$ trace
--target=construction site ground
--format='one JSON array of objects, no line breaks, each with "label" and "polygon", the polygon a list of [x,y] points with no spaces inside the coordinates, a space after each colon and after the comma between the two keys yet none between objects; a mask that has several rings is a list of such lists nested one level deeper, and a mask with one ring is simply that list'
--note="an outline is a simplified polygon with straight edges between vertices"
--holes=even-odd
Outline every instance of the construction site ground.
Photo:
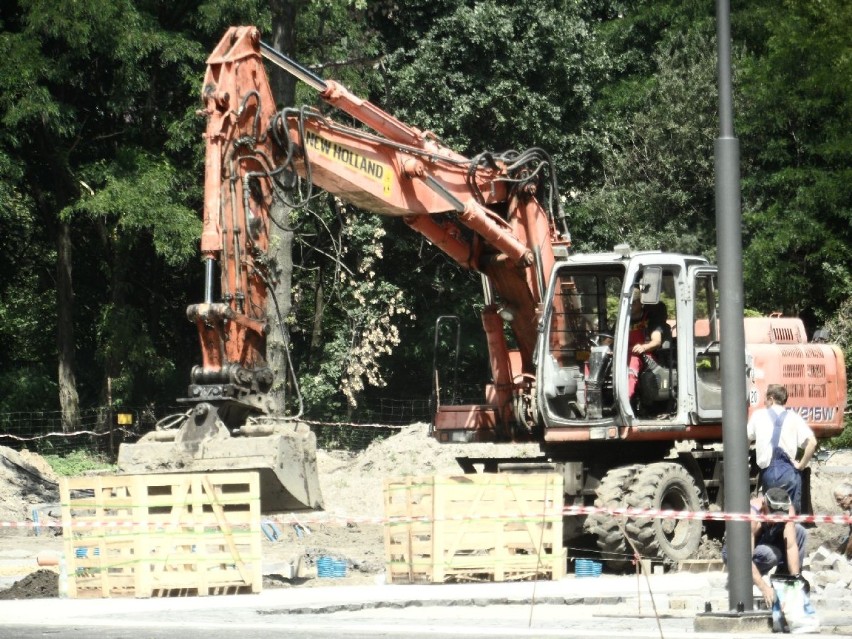
[{"label": "construction site ground", "polygon": [[[397,435],[374,443],[362,452],[318,451],[321,484],[326,506],[325,512],[277,513],[265,518],[263,545],[263,597],[287,588],[294,591],[285,597],[286,606],[317,608],[341,604],[373,607],[376,601],[440,600],[467,592],[472,599],[505,601],[507,592],[520,603],[549,598],[599,605],[643,605],[648,613],[652,604],[667,614],[699,615],[709,603],[714,611],[727,608],[726,575],[720,566],[719,541],[709,539],[701,546],[700,561],[689,566],[690,573],[651,574],[649,582],[635,575],[607,575],[593,579],[575,577],[569,564],[568,576],[558,581],[517,584],[455,584],[458,594],[440,594],[444,586],[384,585],[383,488],[385,478],[412,475],[459,474],[456,456],[494,457],[538,455],[536,446],[463,445],[442,446],[428,437],[425,424],[404,427]],[[38,599],[58,596],[58,574],[56,566],[38,566],[37,556],[62,551],[62,537],[49,522],[59,514],[56,478],[45,461],[37,455],[0,448],[0,600]],[[813,463],[812,483],[814,511],[819,514],[839,514],[830,491],[835,483],[852,476],[852,451],[838,451]],[[852,634],[852,590],[849,585],[817,584],[812,597],[824,620],[822,634]],[[809,530],[808,556],[822,546],[834,548],[844,533],[843,526],[822,524]],[[323,555],[345,560],[347,567],[345,577],[317,578],[316,560]],[[659,600],[652,603],[654,579],[660,586]],[[569,549],[568,557],[585,556],[580,549]],[[42,524],[36,528],[32,520],[36,511]],[[588,601],[601,596],[605,601]],[[318,589],[315,594],[302,591]]]}]

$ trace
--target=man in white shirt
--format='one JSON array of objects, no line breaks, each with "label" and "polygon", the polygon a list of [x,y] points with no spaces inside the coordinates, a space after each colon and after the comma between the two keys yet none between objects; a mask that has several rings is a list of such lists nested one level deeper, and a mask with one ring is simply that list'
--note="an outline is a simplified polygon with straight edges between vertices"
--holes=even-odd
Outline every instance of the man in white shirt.
[{"label": "man in white shirt", "polygon": [[[754,412],[747,425],[747,433],[750,440],[755,442],[756,462],[761,469],[760,482],[764,491],[774,487],[779,487],[787,490],[797,514],[801,512],[801,498],[802,486],[801,471],[806,468],[817,446],[817,442],[814,433],[798,413],[785,408],[788,395],[784,385],[770,384],[767,389],[765,402],[767,407]],[[803,450],[801,458],[797,460],[798,449]]]}]

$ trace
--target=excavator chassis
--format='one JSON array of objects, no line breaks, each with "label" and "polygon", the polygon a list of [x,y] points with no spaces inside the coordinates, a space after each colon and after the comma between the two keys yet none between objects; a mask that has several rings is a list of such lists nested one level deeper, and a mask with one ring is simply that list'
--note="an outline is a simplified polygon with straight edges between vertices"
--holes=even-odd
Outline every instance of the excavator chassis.
[{"label": "excavator chassis", "polygon": [[267,416],[251,417],[232,434],[220,418],[216,406],[210,403],[202,402],[195,405],[179,428],[153,431],[143,436],[136,444],[121,444],[118,457],[119,473],[127,474],[197,473],[256,470],[260,473],[261,509],[265,513],[311,510],[321,510],[323,506],[316,460],[316,437],[306,423]]}]

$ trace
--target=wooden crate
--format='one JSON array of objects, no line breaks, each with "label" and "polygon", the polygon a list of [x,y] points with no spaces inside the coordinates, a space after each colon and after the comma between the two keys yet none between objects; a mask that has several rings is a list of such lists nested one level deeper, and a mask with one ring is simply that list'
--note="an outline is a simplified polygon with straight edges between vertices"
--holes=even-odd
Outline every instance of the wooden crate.
[{"label": "wooden crate", "polygon": [[563,478],[557,474],[517,474],[505,473],[456,476],[410,477],[386,480],[384,492],[386,522],[384,528],[387,579],[392,583],[404,583],[460,581],[505,581],[538,578],[561,579],[565,574],[567,557],[562,544]]},{"label": "wooden crate", "polygon": [[64,478],[60,481],[65,560],[67,568],[69,597],[142,597],[229,594],[260,591],[262,586],[259,481],[257,472],[229,472],[223,473],[104,476]]}]

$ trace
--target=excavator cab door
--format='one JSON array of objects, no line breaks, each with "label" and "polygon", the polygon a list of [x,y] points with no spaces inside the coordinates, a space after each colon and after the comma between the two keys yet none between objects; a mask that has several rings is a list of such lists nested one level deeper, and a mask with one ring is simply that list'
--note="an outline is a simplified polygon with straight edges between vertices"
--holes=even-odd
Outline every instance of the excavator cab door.
[{"label": "excavator cab door", "polygon": [[690,327],[692,331],[692,353],[695,375],[694,379],[696,403],[696,415],[699,422],[719,422],[722,414],[720,330],[719,323],[719,302],[720,296],[716,269],[711,267],[701,267],[691,270],[692,302],[692,321]]},{"label": "excavator cab door", "polygon": [[[629,273],[621,303],[622,325],[619,332],[621,343],[617,344],[615,384],[619,389],[619,402],[625,421],[644,427],[655,427],[680,421],[678,414],[681,382],[678,346],[678,326],[683,314],[683,279],[685,270],[677,259],[661,261],[657,254],[637,257],[633,271]],[[647,342],[656,331],[662,333],[661,343],[649,352],[637,353],[632,350],[635,345]],[[638,288],[642,314],[635,316],[635,296]]]}]

